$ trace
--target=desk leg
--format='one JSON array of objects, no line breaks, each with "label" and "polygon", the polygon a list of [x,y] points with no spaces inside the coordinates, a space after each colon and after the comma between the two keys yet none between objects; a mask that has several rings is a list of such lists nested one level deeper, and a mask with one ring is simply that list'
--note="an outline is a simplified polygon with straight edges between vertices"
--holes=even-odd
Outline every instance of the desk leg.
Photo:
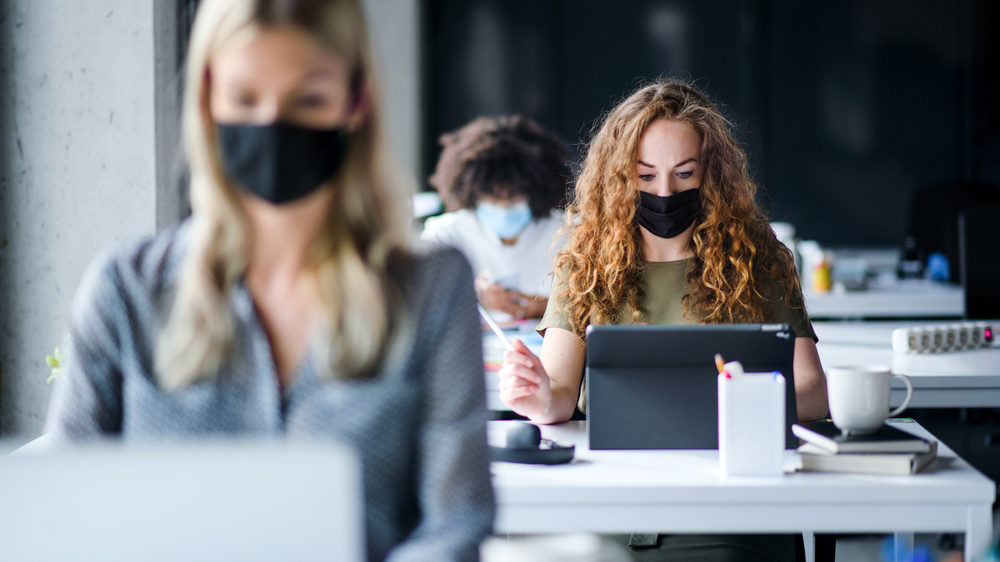
[{"label": "desk leg", "polygon": [[914,533],[893,533],[894,558],[895,562],[903,562],[912,558],[912,554],[914,547]]},{"label": "desk leg", "polygon": [[807,531],[802,533],[805,558],[805,562],[815,562],[815,533]]},{"label": "desk leg", "polygon": [[987,504],[969,506],[968,511],[966,533],[965,537],[964,560],[969,561],[976,560],[986,552],[992,539],[992,515],[991,506]]}]

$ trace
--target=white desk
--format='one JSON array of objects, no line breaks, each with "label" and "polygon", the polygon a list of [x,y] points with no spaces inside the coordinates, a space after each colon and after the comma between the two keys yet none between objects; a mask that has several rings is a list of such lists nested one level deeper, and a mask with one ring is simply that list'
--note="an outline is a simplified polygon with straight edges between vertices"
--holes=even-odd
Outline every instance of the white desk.
[{"label": "white desk", "polygon": [[875,287],[862,291],[816,293],[809,291],[804,292],[805,302],[810,315],[816,318],[842,318],[849,319],[894,317],[899,318],[958,318],[964,314],[964,290],[958,286],[937,284],[929,281],[918,280],[903,283],[890,287]]},{"label": "white desk", "polygon": [[[938,460],[924,473],[912,476],[880,476],[822,473],[795,473],[766,478],[723,478],[720,474],[717,451],[589,451],[584,422],[571,422],[542,428],[544,437],[577,444],[576,459],[568,465],[542,466],[494,463],[492,469],[498,505],[495,529],[500,533],[631,532],[710,533],[900,533],[912,543],[912,532],[965,532],[965,560],[972,560],[987,548],[993,531],[991,506],[995,496],[995,484],[956,456],[941,443]],[[502,441],[505,422],[490,422],[490,442]],[[788,462],[794,464],[795,452],[788,451]],[[914,432],[930,435],[917,425]]]},{"label": "white desk", "polygon": [[[1000,407],[1000,347],[934,354],[893,354],[890,335],[895,328],[906,326],[923,326],[949,322],[815,322],[814,327],[820,340],[817,346],[824,369],[839,365],[879,364],[891,366],[893,372],[910,376],[914,391],[911,407],[937,408],[954,407]],[[905,387],[901,381],[894,380],[891,401],[894,406],[900,404],[905,396]]]}]

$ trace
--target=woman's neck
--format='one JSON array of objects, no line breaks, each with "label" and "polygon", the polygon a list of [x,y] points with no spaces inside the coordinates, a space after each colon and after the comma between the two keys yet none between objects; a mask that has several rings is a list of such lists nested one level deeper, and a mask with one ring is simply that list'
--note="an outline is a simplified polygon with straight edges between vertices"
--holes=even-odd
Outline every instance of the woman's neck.
[{"label": "woman's neck", "polygon": [[672,238],[661,238],[651,233],[643,227],[639,227],[644,245],[644,257],[649,262],[661,262],[676,261],[693,257],[694,255],[691,245],[694,224],[682,233]]},{"label": "woman's neck", "polygon": [[315,242],[320,236],[328,216],[329,201],[332,191],[328,189],[323,189],[301,200],[279,206],[272,205],[249,197],[244,201],[252,232],[252,246],[247,272],[247,281],[256,286],[287,283],[297,279],[306,267],[309,253]]}]

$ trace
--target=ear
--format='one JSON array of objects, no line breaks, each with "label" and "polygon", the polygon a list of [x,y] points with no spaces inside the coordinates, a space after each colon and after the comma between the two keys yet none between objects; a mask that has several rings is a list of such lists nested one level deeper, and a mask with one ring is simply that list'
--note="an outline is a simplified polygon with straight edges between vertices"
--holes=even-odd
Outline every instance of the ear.
[{"label": "ear", "polygon": [[198,87],[200,110],[203,119],[208,123],[213,122],[211,100],[212,74],[209,67],[206,67],[202,75],[202,80]]},{"label": "ear", "polygon": [[199,90],[198,91],[199,97],[203,103],[207,107],[210,100],[211,87],[212,79],[212,75],[210,67],[206,66],[202,75],[201,82],[198,86]]},{"label": "ear", "polygon": [[362,128],[368,121],[371,108],[369,92],[365,81],[359,80],[353,90],[352,98],[349,110],[350,112],[347,123],[348,130],[352,133],[356,132]]}]

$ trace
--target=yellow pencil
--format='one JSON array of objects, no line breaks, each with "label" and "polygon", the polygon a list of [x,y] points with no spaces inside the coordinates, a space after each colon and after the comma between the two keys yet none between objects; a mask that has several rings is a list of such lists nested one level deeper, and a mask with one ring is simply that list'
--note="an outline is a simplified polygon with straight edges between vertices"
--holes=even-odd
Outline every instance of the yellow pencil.
[{"label": "yellow pencil", "polygon": [[725,369],[724,367],[725,363],[721,354],[716,353],[714,357],[715,363],[719,374],[725,374]]}]

